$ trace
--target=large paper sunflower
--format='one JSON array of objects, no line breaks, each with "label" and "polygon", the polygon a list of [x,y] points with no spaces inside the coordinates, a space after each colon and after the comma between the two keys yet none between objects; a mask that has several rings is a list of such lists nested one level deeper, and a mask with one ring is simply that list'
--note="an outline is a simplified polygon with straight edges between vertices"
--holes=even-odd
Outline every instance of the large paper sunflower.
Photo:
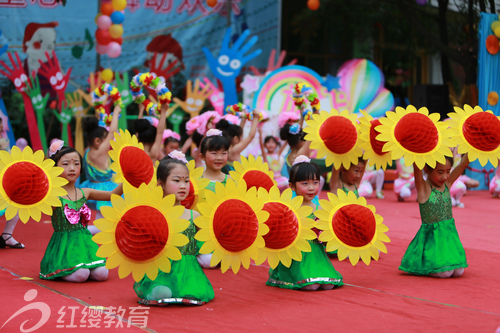
[{"label": "large paper sunflower", "polygon": [[363,158],[368,161],[368,165],[375,165],[375,168],[385,170],[388,165],[392,165],[393,161],[389,152],[384,152],[382,149],[385,143],[386,142],[379,141],[376,137],[380,134],[375,128],[381,124],[380,119],[374,119],[372,116],[361,110],[363,117],[359,118],[361,137],[363,142],[363,146],[364,153]]},{"label": "large paper sunflower", "polygon": [[116,172],[116,176],[115,181],[129,184],[137,188],[143,183],[154,186],[156,184],[155,179],[155,168],[150,158],[144,150],[143,144],[139,143],[136,136],[132,136],[128,130],[124,131],[120,129],[119,133],[114,133],[114,139],[110,142],[112,149],[109,153],[110,158],[114,161],[111,165],[111,169]]},{"label": "large paper sunflower", "polygon": [[304,128],[304,132],[308,133],[304,139],[311,141],[311,148],[318,150],[317,158],[327,157],[325,162],[328,167],[333,163],[335,168],[339,169],[342,164],[347,170],[352,162],[355,166],[358,162],[358,158],[364,154],[361,147],[362,142],[358,130],[357,118],[356,114],[349,114],[349,110],[345,110],[339,113],[337,110],[333,109],[329,112],[323,111],[319,114],[313,114],[312,119],[306,122],[308,126]]},{"label": "large paper sunflower", "polygon": [[132,273],[135,282],[141,280],[145,274],[153,281],[156,277],[159,269],[166,273],[170,272],[171,266],[170,260],[180,260],[182,256],[178,247],[188,244],[188,238],[181,233],[189,226],[189,221],[180,218],[185,208],[181,206],[175,206],[175,194],[164,197],[162,188],[157,186],[152,188],[144,184],[137,188],[125,184],[124,193],[124,198],[114,194],[111,199],[112,206],[105,206],[100,209],[104,219],[95,220],[95,224],[101,231],[92,238],[97,244],[102,244],[97,252],[98,257],[107,258],[106,267],[110,269],[119,266],[118,273],[121,279]]},{"label": "large paper sunflower", "polygon": [[328,200],[320,200],[321,209],[316,211],[315,214],[319,221],[317,221],[317,228],[323,230],[318,239],[323,242],[327,242],[326,251],[330,252],[338,249],[338,259],[343,260],[348,256],[352,265],[356,265],[361,258],[366,265],[369,265],[371,258],[378,260],[380,251],[387,253],[387,250],[383,242],[390,242],[390,239],[384,234],[389,229],[382,223],[383,219],[380,215],[375,213],[375,207],[372,205],[367,205],[366,199],[362,197],[357,198],[354,192],[349,191],[348,194],[338,189],[337,196],[328,192]]},{"label": "large paper sunflower", "polygon": [[248,190],[249,189],[255,186],[258,189],[262,187],[269,191],[276,183],[273,172],[269,168],[268,164],[263,162],[262,158],[260,156],[255,159],[253,155],[250,154],[248,158],[241,156],[241,162],[234,162],[234,171],[230,171],[230,177],[238,183],[242,179],[246,182]]},{"label": "large paper sunflower", "polygon": [[450,132],[447,124],[439,121],[440,115],[436,113],[430,114],[427,108],[424,107],[417,110],[414,106],[410,105],[405,109],[401,107],[397,107],[395,112],[391,111],[387,112],[385,118],[379,118],[381,125],[376,127],[376,130],[381,133],[375,139],[386,142],[383,147],[382,151],[386,152],[390,151],[393,160],[397,160],[404,156],[405,166],[410,166],[414,161],[418,168],[422,169],[426,163],[434,169],[436,161],[443,164],[446,162],[445,156],[453,157],[450,149],[454,144],[450,137]]},{"label": "large paper sunflower", "polygon": [[264,222],[269,218],[269,213],[263,210],[264,202],[258,199],[255,186],[248,190],[245,182],[236,183],[229,178],[225,186],[218,182],[215,186],[215,193],[211,193],[206,198],[206,202],[200,203],[197,207],[201,215],[193,221],[200,229],[194,237],[198,240],[205,242],[200,250],[201,254],[213,253],[210,265],[215,267],[220,261],[223,274],[230,267],[236,275],[241,265],[248,269],[250,264],[250,258],[257,259],[259,248],[263,248],[265,244],[263,237],[270,230]]},{"label": "large paper sunflower", "polygon": [[62,187],[69,182],[65,179],[59,176],[64,170],[62,168],[54,166],[54,161],[50,159],[44,160],[44,154],[42,150],[39,150],[34,153],[29,146],[22,151],[15,145],[10,154],[5,151],[0,151],[0,210],[6,209],[6,220],[13,219],[18,212],[21,220],[25,223],[31,218],[38,222],[41,218],[41,213],[48,215],[52,215],[52,206],[56,207],[60,207],[61,203],[58,197],[68,194]]},{"label": "large paper sunflower", "polygon": [[447,115],[451,118],[448,122],[453,137],[458,145],[458,154],[468,153],[468,157],[471,162],[477,159],[483,167],[489,160],[494,167],[497,167],[500,156],[500,119],[494,115],[491,111],[483,111],[478,105],[474,108],[466,104],[463,109],[456,107],[454,108],[455,112]]},{"label": "large paper sunflower", "polygon": [[201,202],[201,195],[206,187],[210,182],[210,180],[206,178],[202,178],[203,171],[204,171],[203,167],[195,168],[195,160],[190,160],[187,165],[189,172],[190,187],[188,196],[181,203],[185,208],[190,209],[194,209],[199,202]]},{"label": "large paper sunflower", "polygon": [[269,232],[263,236],[265,243],[265,247],[259,250],[259,257],[255,261],[257,265],[262,264],[267,258],[270,267],[274,269],[280,262],[287,267],[290,267],[292,260],[298,261],[302,261],[302,252],[310,252],[311,248],[307,240],[316,239],[316,235],[312,230],[315,221],[307,217],[312,213],[312,207],[305,206],[301,206],[303,197],[297,196],[292,199],[292,189],[286,189],[281,196],[278,187],[273,186],[268,193],[263,187],[258,190],[258,195],[259,199],[265,202],[263,209],[271,214],[265,223],[269,228]]}]

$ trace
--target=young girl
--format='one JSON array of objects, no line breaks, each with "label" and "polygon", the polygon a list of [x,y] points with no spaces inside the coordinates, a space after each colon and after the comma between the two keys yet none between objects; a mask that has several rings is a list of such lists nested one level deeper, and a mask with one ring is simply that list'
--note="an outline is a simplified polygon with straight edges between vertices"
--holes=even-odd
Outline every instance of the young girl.
[{"label": "young girl", "polygon": [[294,160],[301,155],[309,156],[310,151],[309,147],[310,145],[310,141],[304,141],[305,134],[302,130],[299,124],[294,124],[286,123],[280,130],[280,138],[288,143],[290,149],[285,159],[285,167],[282,173],[284,175],[289,175],[290,169]]},{"label": "young girl", "polygon": [[[324,289],[331,289],[337,286],[343,286],[343,280],[342,275],[335,270],[322,245],[316,239],[312,241],[308,241],[311,247],[311,252],[302,252],[302,261],[293,261],[289,268],[280,263],[275,269],[270,269],[269,274],[269,278],[266,285],[289,289],[313,290]],[[313,211],[319,208],[312,201],[319,192],[320,184],[320,169],[316,164],[310,163],[310,159],[305,156],[299,156],[293,164],[290,173],[290,188],[295,191],[297,195],[303,198],[302,206],[309,206],[313,208]],[[315,219],[314,212],[309,218]]]},{"label": "young girl", "polygon": [[415,182],[413,166],[405,166],[403,157],[396,161],[396,166],[398,177],[394,182],[394,191],[397,195],[398,201],[402,202],[411,196],[412,192],[415,188]]},{"label": "young girl", "polygon": [[449,189],[454,182],[463,172],[469,163],[468,156],[466,153],[459,164],[451,171],[453,162],[452,158],[446,157],[446,164],[437,163],[434,169],[426,165],[424,169],[427,174],[427,180],[424,180],[422,171],[414,165],[415,184],[417,191],[417,199],[419,203],[422,225],[406,251],[399,269],[415,275],[427,275],[442,278],[457,277],[461,276],[468,265],[466,259],[465,252],[458,235],[452,213],[452,204]]},{"label": "young girl", "polygon": [[336,194],[338,189],[342,189],[346,194],[350,191],[354,192],[358,198],[359,196],[358,190],[365,171],[366,161],[360,156],[356,165],[352,164],[347,170],[343,165],[337,170],[334,165],[332,168],[332,172],[329,184],[330,184],[330,191],[334,194]]},{"label": "young girl", "polygon": [[59,198],[63,206],[54,208],[52,216],[52,224],[54,231],[40,265],[40,278],[50,280],[58,278],[71,282],[84,282],[89,279],[99,281],[107,280],[108,271],[105,267],[105,260],[95,255],[99,247],[92,239],[92,235],[86,226],[91,216],[91,210],[86,206],[87,199],[109,201],[112,194],[122,195],[122,185],[117,186],[113,191],[102,191],[89,188],[78,189],[74,184],[80,175],[82,161],[82,157],[74,148],[63,146],[64,142],[58,140],[50,146],[49,157],[55,162],[56,166],[63,168],[62,177],[69,181],[63,187],[68,194]]},{"label": "young girl", "polygon": [[[195,238],[196,228],[193,222],[200,213],[186,208],[181,218],[191,221],[189,227],[182,233],[189,238],[189,243],[181,248],[182,259],[171,263],[171,270],[168,274],[160,270],[156,279],[152,280],[145,276],[141,281],[134,283],[134,289],[139,299],[139,304],[154,305],[163,305],[175,303],[201,305],[214,299],[214,292],[211,284],[198,263],[195,257],[198,251]],[[176,205],[181,205],[181,201],[185,199],[189,192],[189,172],[186,166],[186,160],[183,153],[179,151],[174,151],[160,161],[157,171],[158,186],[162,187],[164,196],[175,195]]]},{"label": "young girl", "polygon": [[277,139],[273,136],[268,136],[262,141],[262,128],[260,127],[258,128],[259,134],[259,141],[262,153],[263,160],[268,163],[270,170],[273,171],[274,176],[274,180],[277,182],[278,188],[282,191],[288,187],[288,179],[281,175],[282,166],[281,159],[281,155],[286,145],[281,146]]},{"label": "young girl", "polygon": [[163,138],[163,152],[162,150],[163,157],[166,156],[173,151],[178,150],[179,150],[181,138],[179,134],[169,129],[165,130],[164,129]]}]

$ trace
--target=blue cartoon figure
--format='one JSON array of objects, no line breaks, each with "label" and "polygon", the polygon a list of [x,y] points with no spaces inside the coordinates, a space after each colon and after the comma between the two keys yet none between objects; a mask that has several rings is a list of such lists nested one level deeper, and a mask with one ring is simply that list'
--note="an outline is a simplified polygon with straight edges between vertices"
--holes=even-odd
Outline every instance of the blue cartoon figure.
[{"label": "blue cartoon figure", "polygon": [[254,36],[244,45],[246,39],[250,34],[250,30],[246,30],[241,34],[232,47],[230,47],[231,33],[231,28],[227,28],[218,57],[214,58],[208,48],[204,47],[203,50],[208,61],[211,70],[214,76],[222,82],[224,93],[224,107],[238,103],[236,85],[236,79],[244,65],[249,61],[256,57],[261,53],[261,49],[258,49],[245,56],[245,55],[254,45],[257,41],[258,37]]}]

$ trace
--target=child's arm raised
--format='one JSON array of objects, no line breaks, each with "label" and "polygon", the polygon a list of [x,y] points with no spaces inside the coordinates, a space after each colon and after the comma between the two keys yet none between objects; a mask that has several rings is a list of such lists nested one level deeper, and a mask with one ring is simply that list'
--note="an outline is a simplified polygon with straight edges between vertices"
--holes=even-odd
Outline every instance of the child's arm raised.
[{"label": "child's arm raised", "polygon": [[165,129],[166,123],[166,114],[169,106],[168,103],[165,103],[161,105],[161,111],[155,140],[149,151],[149,155],[154,164],[158,158],[162,144],[163,133]]},{"label": "child's arm raised", "polygon": [[260,127],[258,128],[259,136],[259,144],[261,149],[262,157],[264,162],[267,162],[267,155],[266,153],[264,144],[263,139],[262,128]]},{"label": "child's arm raised", "polygon": [[413,166],[414,172],[415,185],[417,192],[417,201],[420,203],[425,203],[428,199],[430,195],[431,190],[430,186],[424,179],[422,170],[418,168],[416,164],[414,162]]},{"label": "child's arm raised", "polygon": [[103,142],[99,147],[97,151],[100,153],[107,155],[110,148],[111,147],[110,142],[114,137],[114,133],[118,130],[118,122],[121,111],[121,107],[117,105],[116,107],[115,105],[113,112],[113,116],[109,127],[109,131],[106,137]]},{"label": "child's arm raised", "polygon": [[253,112],[253,118],[250,131],[247,137],[243,138],[240,142],[233,147],[232,148],[232,154],[236,154],[240,155],[243,150],[249,145],[254,138],[256,134],[259,121],[258,116],[259,118],[259,112],[255,109]]},{"label": "child's arm raised", "polygon": [[115,189],[111,191],[107,191],[97,190],[89,188],[82,188],[82,189],[87,200],[106,201],[110,201],[111,199],[112,194],[122,195],[123,193],[123,185],[121,182]]},{"label": "child's arm raised", "polygon": [[336,195],[339,188],[340,188],[339,184],[340,180],[340,169],[336,169],[334,165],[332,165],[332,172],[331,177],[329,183],[331,192]]},{"label": "child's arm raised", "polygon": [[470,163],[468,157],[468,153],[467,153],[463,155],[461,160],[458,165],[454,168],[449,177],[446,183],[449,189],[452,185],[465,170],[469,163]]}]

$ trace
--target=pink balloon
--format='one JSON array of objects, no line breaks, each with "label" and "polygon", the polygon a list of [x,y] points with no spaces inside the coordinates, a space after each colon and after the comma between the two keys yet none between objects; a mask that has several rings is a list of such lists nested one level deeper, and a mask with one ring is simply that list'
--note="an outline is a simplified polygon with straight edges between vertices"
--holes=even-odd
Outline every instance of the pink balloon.
[{"label": "pink balloon", "polygon": [[112,21],[110,17],[106,15],[101,15],[97,20],[97,26],[101,29],[105,30],[109,29],[112,23]]},{"label": "pink balloon", "polygon": [[115,58],[119,56],[120,55],[122,50],[121,45],[116,42],[110,42],[108,45],[107,51],[107,55],[111,58]]},{"label": "pink balloon", "polygon": [[98,44],[96,46],[96,52],[101,55],[103,55],[107,53],[108,45],[104,45]]}]

